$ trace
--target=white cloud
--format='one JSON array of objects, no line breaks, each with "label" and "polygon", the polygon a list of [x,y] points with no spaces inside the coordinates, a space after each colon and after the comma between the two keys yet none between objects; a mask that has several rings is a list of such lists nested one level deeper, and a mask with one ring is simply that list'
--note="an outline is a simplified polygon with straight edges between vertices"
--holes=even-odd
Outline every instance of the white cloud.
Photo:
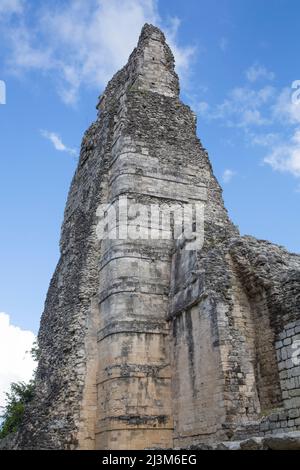
[{"label": "white cloud", "polygon": [[41,130],[41,135],[52,143],[55,149],[59,151],[66,152],[72,155],[76,155],[77,151],[74,149],[66,146],[62,141],[59,135],[53,132],[50,132],[46,130]]},{"label": "white cloud", "polygon": [[286,124],[300,124],[300,99],[293,99],[293,94],[297,93],[291,88],[286,87],[280,92],[272,109],[274,118]]},{"label": "white cloud", "polygon": [[230,183],[232,179],[236,174],[236,172],[232,170],[228,169],[227,169],[223,172],[222,179],[225,184],[226,184]]},{"label": "white cloud", "polygon": [[300,177],[300,128],[294,131],[294,133],[291,139],[287,143],[283,143],[277,146],[273,147],[271,153],[265,157],[264,162],[270,165],[275,170],[283,172],[287,172],[297,177]]},{"label": "white cloud", "polygon": [[9,315],[0,312],[0,407],[5,406],[5,393],[9,391],[11,382],[23,381],[28,382],[31,378],[36,365],[31,356],[27,351],[30,351],[35,340],[35,335],[30,331],[25,331],[18,327],[11,324]]},{"label": "white cloud", "polygon": [[261,111],[257,109],[246,109],[243,111],[241,125],[248,127],[253,124],[254,125],[263,125],[268,123],[268,120],[262,116]]},{"label": "white cloud", "polygon": [[65,4],[45,5],[35,12],[36,22],[28,27],[26,14],[20,15],[20,20],[18,26],[12,26],[4,31],[11,47],[10,68],[16,73],[36,69],[53,75],[58,87],[60,95],[66,103],[71,104],[77,101],[81,86],[87,86],[102,89],[115,72],[127,62],[129,55],[135,46],[141,29],[146,21],[162,27],[165,31],[174,53],[178,71],[186,76],[190,66],[191,59],[195,51],[194,47],[183,47],[178,45],[177,37],[180,20],[174,17],[165,25],[159,15],[156,0],[67,0]]},{"label": "white cloud", "polygon": [[250,141],[251,145],[255,145],[263,147],[270,148],[276,145],[280,142],[280,135],[274,132],[264,133],[259,134],[257,133],[249,132],[248,135],[248,140]]},{"label": "white cloud", "polygon": [[261,126],[269,123],[269,117],[264,115],[265,107],[272,99],[275,91],[273,87],[269,86],[266,86],[257,90],[245,86],[243,87],[237,87],[231,90],[225,100],[220,104],[211,112],[209,117],[212,119],[222,119],[229,127],[242,127],[246,129],[250,126]]},{"label": "white cloud", "polygon": [[265,67],[256,63],[256,64],[252,65],[246,72],[246,74],[247,80],[253,83],[259,80],[260,79],[272,81],[275,77],[274,73],[270,71]]},{"label": "white cloud", "polygon": [[263,161],[270,165],[276,171],[285,172],[300,178],[300,101],[293,98],[293,89],[286,87],[274,96],[274,100],[270,108],[270,113],[271,117],[270,122],[273,126],[281,125],[281,129],[280,133],[276,132],[271,132],[264,135],[252,135],[252,144],[259,145],[270,149]]},{"label": "white cloud", "polygon": [[[288,173],[300,179],[300,80],[292,83],[290,88],[287,87],[281,90],[269,85],[261,87],[247,85],[234,88],[228,92],[226,97],[221,104],[213,106],[206,102],[196,103],[196,111],[208,120],[218,120],[224,125],[242,130],[246,144],[264,148],[266,153],[263,162],[271,166],[273,170]],[[272,79],[273,75],[263,67],[253,66],[248,71],[247,76],[248,80],[253,82],[261,78]],[[224,183],[230,182],[235,173],[230,170],[225,170],[222,178]]]},{"label": "white cloud", "polygon": [[54,65],[50,50],[36,48],[34,44],[33,34],[23,25],[13,29],[12,28],[9,40],[10,40],[10,45],[12,49],[12,53],[7,64],[10,71],[16,74],[20,74],[23,70],[38,69],[44,72],[53,69]]},{"label": "white cloud", "polygon": [[[269,85],[260,87],[255,84],[236,87],[229,91],[225,99],[219,104],[213,106],[205,101],[197,102],[193,96],[193,108],[207,120],[218,121],[227,126],[241,129],[247,145],[259,146],[265,149],[264,163],[270,165],[274,170],[287,173],[300,179],[300,80],[295,80],[292,85],[281,90]],[[260,78],[271,80],[276,76],[263,66],[255,65],[248,69],[247,74],[248,81],[254,83]],[[222,177],[224,183],[230,182],[235,173],[226,169]]]}]

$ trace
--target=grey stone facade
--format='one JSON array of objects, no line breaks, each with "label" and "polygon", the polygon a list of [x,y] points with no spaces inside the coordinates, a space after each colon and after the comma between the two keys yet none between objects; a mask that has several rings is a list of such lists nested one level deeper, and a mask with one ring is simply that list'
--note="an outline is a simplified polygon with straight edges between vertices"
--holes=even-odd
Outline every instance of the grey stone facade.
[{"label": "grey stone facade", "polygon": [[[207,152],[197,137],[195,114],[179,99],[179,81],[174,69],[174,59],[161,30],[145,24],[137,47],[132,53],[126,66],[113,77],[98,103],[99,117],[84,136],[79,163],[70,189],[61,236],[61,257],[51,282],[39,331],[40,358],[36,381],[36,397],[26,413],[15,447],[29,449],[128,449],[158,447],[187,447],[201,443],[212,443],[300,430],[300,368],[294,346],[300,338],[300,256],[291,254],[281,247],[249,237],[241,237],[229,218],[222,199],[222,191],[212,171]],[[118,201],[125,195],[130,208],[135,203],[169,209],[176,205],[183,208],[193,203],[205,204],[204,243],[200,249],[189,249],[190,239],[174,240],[164,236],[165,228],[158,227],[158,239],[98,238],[99,203],[117,209]],[[130,223],[135,224],[138,214],[131,213]]]}]

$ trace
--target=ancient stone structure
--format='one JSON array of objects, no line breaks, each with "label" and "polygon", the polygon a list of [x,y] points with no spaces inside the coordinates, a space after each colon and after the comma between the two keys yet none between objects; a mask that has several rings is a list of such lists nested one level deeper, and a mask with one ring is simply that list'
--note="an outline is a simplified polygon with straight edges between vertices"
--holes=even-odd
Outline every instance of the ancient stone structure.
[{"label": "ancient stone structure", "polygon": [[[196,135],[196,119],[194,113],[180,101],[178,78],[174,70],[174,59],[161,30],[145,24],[138,44],[127,64],[109,83],[98,105],[99,117],[84,136],[79,163],[70,189],[61,236],[61,257],[50,285],[39,335],[40,358],[36,382],[36,398],[27,412],[17,439],[17,448],[52,449],[128,449],[184,447],[200,444],[242,439],[274,433],[300,430],[300,362],[298,358],[300,334],[300,256],[288,253],[284,248],[249,237],[241,237],[229,218],[223,203],[221,189],[213,174],[208,155]],[[174,232],[174,219],[168,228],[149,219],[139,230],[155,229],[158,237],[99,236],[99,224],[106,214],[99,212],[99,205],[104,204],[120,213],[120,203],[125,205],[133,231],[140,213],[131,209],[138,203],[143,207],[155,206],[165,210],[197,204],[204,209],[204,243],[195,250],[192,237],[167,237]],[[106,227],[107,233],[122,226],[119,218],[115,227]],[[194,223],[196,233],[203,229]]]}]

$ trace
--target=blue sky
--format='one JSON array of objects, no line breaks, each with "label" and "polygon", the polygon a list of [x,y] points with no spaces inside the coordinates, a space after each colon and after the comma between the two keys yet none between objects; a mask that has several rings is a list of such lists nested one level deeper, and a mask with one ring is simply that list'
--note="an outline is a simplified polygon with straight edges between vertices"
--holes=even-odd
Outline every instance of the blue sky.
[{"label": "blue sky", "polygon": [[0,193],[1,226],[0,237],[0,311],[8,314],[12,324],[36,333],[47,289],[59,255],[58,246],[64,207],[70,182],[75,169],[83,133],[96,116],[97,99],[107,81],[126,61],[138,38],[143,22],[152,22],[163,28],[175,53],[182,87],[182,99],[198,113],[198,134],[209,153],[216,174],[223,186],[225,201],[231,216],[242,232],[280,244],[295,252],[299,252],[300,152],[300,104],[293,97],[292,83],[300,79],[299,60],[299,26],[300,4],[298,0],[115,0],[0,0],[0,80],[5,81],[7,92],[5,105],[0,105]]}]

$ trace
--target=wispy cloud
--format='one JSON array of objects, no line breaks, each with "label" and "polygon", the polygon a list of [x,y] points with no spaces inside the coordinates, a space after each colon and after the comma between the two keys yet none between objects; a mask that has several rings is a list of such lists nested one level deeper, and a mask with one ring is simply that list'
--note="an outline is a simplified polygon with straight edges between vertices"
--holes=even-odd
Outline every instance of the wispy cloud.
[{"label": "wispy cloud", "polygon": [[[276,171],[288,173],[298,178],[300,177],[300,80],[293,83],[289,88],[279,89],[269,84],[258,85],[254,82],[261,80],[269,81],[276,77],[274,73],[269,71],[263,66],[256,64],[249,68],[245,74],[249,83],[231,89],[222,102],[213,106],[205,101],[197,103],[195,109],[200,114],[207,120],[218,121],[223,125],[241,130],[247,144],[264,148],[266,153],[263,162],[269,165]],[[231,170],[226,170],[223,175],[224,184],[232,179]]]},{"label": "wispy cloud", "polygon": [[275,76],[274,72],[270,71],[264,66],[257,63],[254,63],[246,72],[246,77],[248,81],[253,83],[259,80],[260,79],[266,80],[270,80],[270,81],[274,80]]},{"label": "wispy cloud", "polygon": [[15,21],[9,28],[2,28],[3,36],[10,46],[11,51],[9,61],[10,69],[16,73],[20,73],[32,70],[37,70],[51,75],[56,83],[61,98],[68,104],[74,104],[77,100],[82,87],[92,87],[100,90],[117,70],[125,64],[131,51],[135,47],[141,28],[145,22],[150,22],[162,27],[165,31],[173,49],[179,74],[186,76],[189,70],[192,58],[195,52],[195,48],[191,46],[179,46],[177,38],[180,22],[179,18],[172,18],[167,23],[163,21],[158,12],[156,0],[68,0],[62,4],[46,4],[42,7],[36,8],[31,17],[36,19],[29,27],[27,19],[33,7],[28,0],[23,0],[24,6],[22,10],[15,10],[19,15],[19,21]]},{"label": "wispy cloud", "polygon": [[41,135],[52,143],[54,147],[57,151],[66,152],[70,154],[71,155],[77,155],[77,153],[76,149],[66,146],[62,141],[62,140],[59,135],[53,132],[50,132],[46,130],[41,130]]},{"label": "wispy cloud", "polygon": [[0,5],[0,18],[5,16],[9,16],[13,14],[19,14],[23,12],[23,8],[24,4],[23,0],[1,0]]},{"label": "wispy cloud", "polygon": [[233,178],[236,174],[236,172],[230,169],[226,169],[223,173],[222,178],[223,183],[227,184],[230,183]]},{"label": "wispy cloud", "polygon": [[248,69],[245,73],[247,77],[247,82],[228,91],[227,95],[222,102],[213,106],[206,102],[196,103],[196,109],[200,114],[204,114],[207,119],[212,120],[219,120],[229,127],[235,127],[242,128],[247,132],[252,126],[264,126],[270,124],[274,116],[273,106],[277,97],[277,92],[276,88],[268,83],[258,85],[253,83],[260,78],[266,81],[271,80],[275,75],[271,72],[267,71],[266,67],[254,65]]},{"label": "wispy cloud", "polygon": [[279,143],[279,137],[278,133],[272,132],[259,132],[261,133],[256,132],[248,131],[248,137],[247,141],[252,145],[255,146],[259,146],[267,148],[272,148]]},{"label": "wispy cloud", "polygon": [[279,122],[283,128],[288,130],[288,133],[286,132],[277,140],[271,148],[271,152],[264,159],[265,163],[269,164],[275,170],[289,173],[296,177],[300,177],[300,99],[294,99],[293,92],[293,88],[288,88],[286,87],[279,93],[275,102],[272,108],[273,118],[275,122]]},{"label": "wispy cloud", "polygon": [[[206,108],[205,111],[203,105],[200,111],[204,110],[208,118],[214,120],[222,120],[227,126],[231,127],[248,128],[253,125],[258,126],[262,126],[267,124],[270,122],[270,118],[264,113],[265,107],[268,103],[271,103],[275,92],[275,89],[269,85],[263,87],[258,89],[253,89],[247,86],[237,87],[229,91],[227,96],[222,103],[217,105],[212,108],[206,102]],[[207,114],[208,108],[210,108],[210,112]]]},{"label": "wispy cloud", "polygon": [[297,129],[292,136],[290,140],[277,146],[273,147],[272,151],[265,157],[264,162],[270,165],[275,170],[283,172],[287,172],[297,177],[300,177],[300,129]]},{"label": "wispy cloud", "polygon": [[210,112],[210,107],[208,103],[204,101],[200,101],[200,102],[194,104],[193,109],[198,113],[201,115],[209,114]]},{"label": "wispy cloud", "polygon": [[292,88],[285,87],[278,95],[272,109],[273,115],[276,120],[280,121],[285,124],[296,125],[300,125],[300,99],[293,99],[293,92]]}]

